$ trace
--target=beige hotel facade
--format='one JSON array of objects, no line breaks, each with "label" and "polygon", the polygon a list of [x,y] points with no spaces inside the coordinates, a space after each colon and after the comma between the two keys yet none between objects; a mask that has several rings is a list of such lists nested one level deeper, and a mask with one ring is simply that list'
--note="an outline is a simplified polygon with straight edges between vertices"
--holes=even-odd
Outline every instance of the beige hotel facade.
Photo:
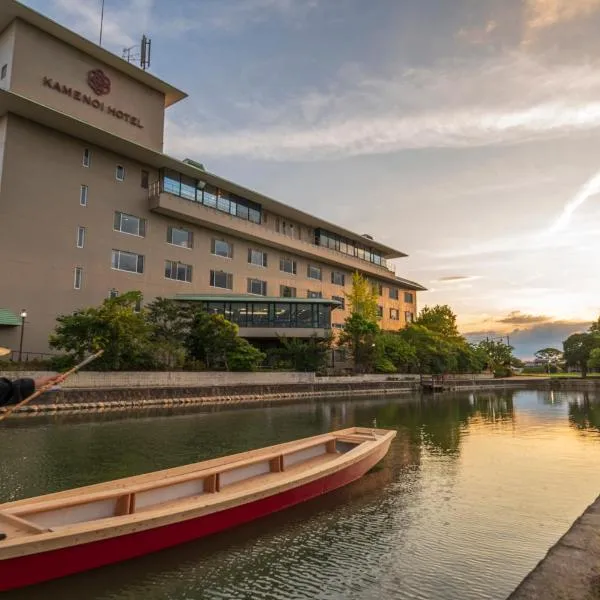
[{"label": "beige hotel facade", "polygon": [[2,0],[0,12],[0,344],[18,350],[22,331],[21,310],[26,310],[23,347],[25,353],[45,353],[56,316],[99,303],[108,296],[136,289],[144,294],[144,304],[159,296],[199,302],[208,310],[222,313],[240,325],[240,334],[251,339],[275,339],[279,335],[307,337],[340,328],[348,313],[345,299],[355,270],[370,278],[379,296],[381,327],[398,331],[416,314],[419,284],[398,277],[389,261],[406,255],[365,235],[351,232],[205,171],[199,163],[177,160],[163,153],[165,109],[186,98],[186,94],[13,0]]}]

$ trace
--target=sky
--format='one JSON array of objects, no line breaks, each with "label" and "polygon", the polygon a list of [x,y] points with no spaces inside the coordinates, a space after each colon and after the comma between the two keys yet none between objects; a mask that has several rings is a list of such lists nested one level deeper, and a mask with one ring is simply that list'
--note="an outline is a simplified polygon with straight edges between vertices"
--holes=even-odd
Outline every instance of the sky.
[{"label": "sky", "polygon": [[[103,46],[120,55],[147,33],[153,40],[152,73],[187,91],[191,97],[168,110],[165,151],[175,157],[196,159],[212,172],[360,233],[365,233],[410,255],[396,261],[397,275],[420,282],[429,290],[419,295],[419,305],[449,304],[457,315],[460,329],[473,340],[508,334],[518,356],[529,359],[538,348],[560,345],[569,334],[585,330],[600,312],[600,151],[600,0],[231,0],[105,0]],[[25,0],[28,5],[97,43],[101,0]]]}]

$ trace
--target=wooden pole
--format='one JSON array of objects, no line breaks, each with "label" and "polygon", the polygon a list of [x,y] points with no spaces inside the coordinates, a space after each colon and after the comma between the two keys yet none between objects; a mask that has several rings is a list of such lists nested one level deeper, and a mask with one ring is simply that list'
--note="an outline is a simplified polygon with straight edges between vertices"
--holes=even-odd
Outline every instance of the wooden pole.
[{"label": "wooden pole", "polygon": [[0,416],[0,422],[4,420],[19,408],[27,404],[47,391],[53,386],[66,380],[70,376],[99,357],[105,352],[101,350],[90,356],[80,363],[68,371],[61,375],[59,375],[50,383],[44,386],[19,403],[7,409],[5,413]]}]

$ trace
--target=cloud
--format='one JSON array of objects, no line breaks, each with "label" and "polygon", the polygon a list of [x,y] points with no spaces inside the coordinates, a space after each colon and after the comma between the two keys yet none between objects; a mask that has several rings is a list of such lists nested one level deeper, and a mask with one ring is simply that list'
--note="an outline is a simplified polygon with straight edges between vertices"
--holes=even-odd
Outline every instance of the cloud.
[{"label": "cloud", "polygon": [[529,32],[544,29],[555,25],[559,23],[590,15],[600,8],[600,0],[527,0],[526,4],[527,20],[526,25]]},{"label": "cloud", "polygon": [[462,28],[456,33],[455,37],[470,44],[477,45],[483,44],[489,41],[491,33],[495,31],[498,27],[498,23],[494,20],[490,20],[482,27],[466,28]]},{"label": "cloud", "polygon": [[463,281],[473,279],[476,277],[459,275],[453,275],[455,276],[450,276],[442,277],[437,280],[439,282],[446,282]]},{"label": "cloud", "polygon": [[472,332],[465,335],[469,341],[476,343],[487,337],[496,338],[509,336],[510,344],[515,348],[515,354],[522,359],[532,359],[536,351],[542,348],[551,347],[562,349],[562,342],[572,334],[586,331],[592,323],[586,322],[555,321],[547,323],[535,324],[531,327],[514,329],[508,332],[497,330]]},{"label": "cloud", "polygon": [[561,214],[546,233],[548,235],[552,235],[565,228],[568,224],[574,212],[590,198],[600,193],[600,170],[584,183],[574,196],[574,197],[567,202]]},{"label": "cloud", "polygon": [[518,325],[526,325],[530,324],[545,323],[553,320],[551,317],[544,315],[536,315],[524,314],[519,311],[515,311],[510,313],[507,317],[502,318],[497,321],[500,323]]},{"label": "cloud", "polygon": [[[139,28],[140,34],[146,29],[150,21],[154,0],[120,0],[119,3],[106,2],[105,8],[103,30],[103,44],[116,46],[120,48],[129,47],[137,43],[139,39],[132,37],[132,24]],[[101,5],[98,0],[53,0],[53,5],[61,22],[83,35],[96,42],[99,40]]]},{"label": "cloud", "polygon": [[196,3],[192,12],[187,11],[185,16],[170,18],[164,25],[163,33],[174,35],[192,31],[212,31],[217,30],[222,33],[236,33],[243,29],[263,23],[275,17],[296,25],[303,22],[310,13],[319,6],[320,0],[219,0],[215,2],[208,2]]},{"label": "cloud", "polygon": [[[523,53],[516,53],[482,62],[478,59],[441,64],[431,69],[408,69],[379,79],[355,69],[341,69],[337,78],[332,79],[327,89],[311,90],[283,97],[260,90],[247,94],[244,105],[230,104],[230,127],[216,130],[208,118],[203,122],[189,123],[169,122],[169,151],[181,155],[257,158],[276,161],[333,159],[425,148],[464,148],[518,143],[559,137],[600,127],[600,62],[584,62],[569,65],[547,64]],[[237,118],[247,124],[241,129],[232,127]]]}]

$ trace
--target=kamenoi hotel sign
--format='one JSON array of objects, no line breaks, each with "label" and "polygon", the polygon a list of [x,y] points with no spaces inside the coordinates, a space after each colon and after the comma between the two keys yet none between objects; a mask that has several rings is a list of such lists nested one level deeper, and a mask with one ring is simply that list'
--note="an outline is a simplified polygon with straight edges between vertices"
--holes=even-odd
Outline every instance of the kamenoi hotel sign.
[{"label": "kamenoi hotel sign", "polygon": [[[69,96],[75,100],[88,105],[99,111],[104,112],[118,119],[126,122],[143,130],[143,126],[139,118],[112,106],[79,90],[60,83],[52,78],[44,76],[43,81],[43,85],[60,93]],[[96,96],[101,96],[108,95],[111,90],[111,82],[101,69],[95,69],[88,72],[87,79],[88,86],[92,89]]]}]

